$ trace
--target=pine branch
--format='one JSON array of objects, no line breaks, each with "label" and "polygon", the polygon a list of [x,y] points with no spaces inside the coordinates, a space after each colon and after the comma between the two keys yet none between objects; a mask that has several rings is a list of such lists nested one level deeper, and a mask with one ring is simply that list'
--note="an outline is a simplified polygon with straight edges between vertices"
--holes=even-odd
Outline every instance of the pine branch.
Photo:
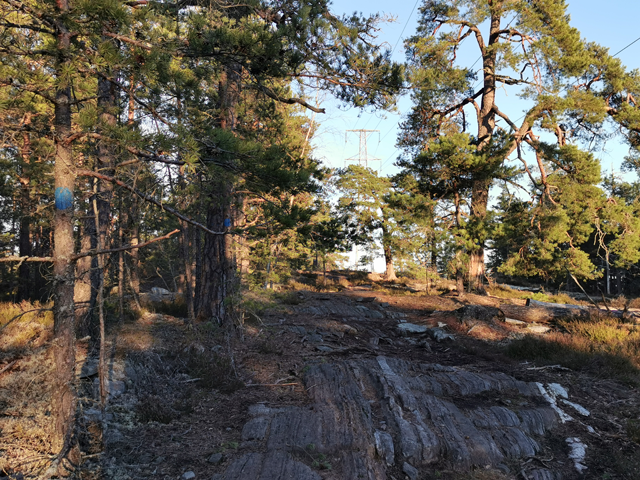
[{"label": "pine branch", "polygon": [[7,28],[14,28],[24,30],[28,30],[51,35],[55,35],[55,32],[53,30],[49,30],[38,26],[25,24],[16,24],[12,22],[8,21],[0,22],[0,26]]},{"label": "pine branch", "polygon": [[180,229],[175,229],[167,234],[159,237],[156,237],[152,239],[142,243],[134,245],[128,245],[112,249],[98,250],[92,250],[80,253],[72,257],[73,261],[89,256],[95,256],[105,254],[117,253],[119,252],[137,249],[145,247],[153,243],[164,240],[169,238],[173,235],[180,232]]},{"label": "pine branch", "polygon": [[269,97],[281,103],[290,104],[298,104],[316,113],[325,113],[325,109],[323,108],[316,107],[308,103],[304,100],[299,98],[285,98],[278,95],[267,87],[259,83],[256,85],[258,89]]},{"label": "pine branch", "polygon": [[53,257],[35,257],[21,256],[23,257],[17,256],[8,256],[4,257],[0,257],[0,262],[17,262],[21,263],[26,261],[27,262],[52,262],[54,261]]},{"label": "pine branch", "polygon": [[56,23],[53,19],[34,9],[22,2],[15,0],[4,0],[4,2],[10,5],[17,10],[25,14],[37,19],[47,26],[52,30],[56,30]]},{"label": "pine branch", "polygon": [[103,30],[102,35],[112,38],[137,47],[147,51],[151,51],[153,47],[147,43],[132,39],[126,36],[113,33]]},{"label": "pine branch", "polygon": [[159,201],[146,195],[140,191],[113,177],[99,173],[87,170],[77,170],[76,173],[79,176],[85,176],[92,177],[113,183],[128,190],[149,203],[152,203],[158,206],[163,210],[192,225],[212,235],[226,235],[231,233],[229,232],[215,232],[203,225],[185,216],[174,209],[165,205]]}]

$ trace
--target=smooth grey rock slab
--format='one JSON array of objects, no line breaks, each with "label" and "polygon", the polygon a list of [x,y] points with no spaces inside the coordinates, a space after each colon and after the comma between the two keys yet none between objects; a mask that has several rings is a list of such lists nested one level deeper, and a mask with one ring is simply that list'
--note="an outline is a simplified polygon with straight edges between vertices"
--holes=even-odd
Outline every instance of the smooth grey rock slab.
[{"label": "smooth grey rock slab", "polygon": [[260,440],[264,439],[272,419],[268,418],[270,417],[261,416],[252,419],[244,425],[242,432],[242,440],[245,441]]},{"label": "smooth grey rock slab", "polygon": [[441,328],[436,327],[428,330],[429,335],[437,342],[440,343],[447,341],[452,341],[456,338],[451,334],[447,333]]},{"label": "smooth grey rock slab", "polygon": [[221,464],[224,460],[224,455],[220,453],[215,453],[210,456],[207,461],[211,464],[216,465]]},{"label": "smooth grey rock slab", "polygon": [[419,325],[411,323],[401,323],[396,326],[396,330],[402,335],[421,334],[427,333],[428,327],[424,325]]},{"label": "smooth grey rock slab", "polygon": [[377,430],[374,434],[375,441],[376,451],[380,457],[384,460],[387,466],[392,466],[395,462],[394,458],[395,454],[394,446],[392,437],[389,433]]},{"label": "smooth grey rock slab", "polygon": [[509,318],[505,318],[505,323],[510,324],[516,326],[525,327],[528,325],[527,322],[522,321],[520,320]]},{"label": "smooth grey rock slab", "polygon": [[[545,440],[545,434],[560,424],[557,414],[546,402],[535,384],[520,381],[499,372],[479,373],[456,367],[406,361],[391,357],[379,357],[310,364],[305,375],[304,382],[309,395],[309,405],[272,408],[260,403],[249,408],[251,418],[243,429],[245,454],[231,463],[222,477],[226,480],[255,479],[264,480],[293,478],[307,480],[321,479],[318,464],[329,463],[342,478],[372,480],[388,479],[387,468],[400,464],[408,478],[418,478],[426,472],[444,469],[464,472],[489,466],[504,469],[539,453]],[[495,397],[507,401],[510,397],[514,400],[508,407],[490,400]],[[516,475],[520,470],[506,473]]]},{"label": "smooth grey rock slab", "polygon": [[319,343],[323,341],[323,339],[322,335],[315,333],[311,333],[313,334],[308,335],[307,340],[311,343]]},{"label": "smooth grey rock slab", "polygon": [[322,477],[308,466],[301,462],[293,459],[291,455],[287,453],[279,451],[273,451],[265,454],[261,453],[249,453],[244,455],[232,463],[226,471],[222,478],[226,480],[275,480],[279,479],[286,480],[322,480]]},{"label": "smooth grey rock slab", "polygon": [[375,309],[366,307],[365,305],[342,302],[336,298],[334,301],[323,303],[319,305],[307,306],[296,306],[297,312],[326,317],[350,318],[357,317],[363,317],[371,319],[381,319],[385,318],[385,314]]},{"label": "smooth grey rock slab", "polygon": [[290,326],[286,328],[293,333],[296,333],[300,335],[306,335],[307,332],[305,327],[303,326]]},{"label": "smooth grey rock slab", "polygon": [[561,480],[562,476],[559,474],[551,471],[547,469],[538,469],[527,472],[528,478],[532,480]]},{"label": "smooth grey rock slab", "polygon": [[528,332],[536,334],[543,334],[549,332],[551,329],[551,327],[544,325],[528,325],[526,329]]}]

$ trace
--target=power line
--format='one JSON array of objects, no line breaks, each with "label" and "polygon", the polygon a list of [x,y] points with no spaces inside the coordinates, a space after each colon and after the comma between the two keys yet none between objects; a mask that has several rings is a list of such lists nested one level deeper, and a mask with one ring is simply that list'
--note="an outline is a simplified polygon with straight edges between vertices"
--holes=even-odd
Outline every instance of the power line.
[{"label": "power line", "polygon": [[[420,0],[416,0],[416,1],[410,14],[397,40],[391,52],[391,56],[392,56],[396,49],[409,22],[410,21],[415,10]],[[356,122],[356,124],[354,124],[354,128],[357,126],[361,118],[361,116],[359,116]],[[371,117],[369,117],[363,128],[366,128],[369,122]],[[378,126],[380,122],[378,122],[378,124],[374,129]]]},{"label": "power line", "polygon": [[640,41],[640,37],[638,37],[638,38],[623,48],[613,55],[613,57],[615,57],[622,52],[637,42]]},{"label": "power line", "polygon": [[350,132],[356,133],[360,136],[359,147],[359,153],[357,157],[351,157],[345,160],[345,168],[349,161],[358,162],[359,165],[363,165],[368,168],[368,161],[380,161],[379,158],[368,157],[367,140],[370,135],[374,133],[379,133],[379,130],[371,130],[359,129],[357,130],[345,130],[345,144],[347,140],[347,134]]},{"label": "power line", "polygon": [[[631,42],[613,55],[612,54],[612,58],[614,58],[622,52],[637,42],[640,41],[640,37],[638,37],[638,38]],[[563,88],[560,92],[568,90],[571,86],[575,85],[578,80],[579,79],[576,79],[569,85]],[[526,113],[513,122],[514,124],[518,122],[523,119],[526,115]]]},{"label": "power line", "polygon": [[381,164],[380,169],[381,170],[388,162],[400,149],[398,148],[396,148],[396,150]]},{"label": "power line", "polygon": [[416,1],[410,14],[397,40],[391,53],[391,57],[392,56],[401,39],[404,32],[420,0],[416,0]]}]

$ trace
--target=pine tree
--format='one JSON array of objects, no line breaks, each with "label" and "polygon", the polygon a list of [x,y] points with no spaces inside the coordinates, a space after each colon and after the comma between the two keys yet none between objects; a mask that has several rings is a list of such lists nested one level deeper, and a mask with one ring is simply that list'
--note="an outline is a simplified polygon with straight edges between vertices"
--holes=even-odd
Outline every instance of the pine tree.
[{"label": "pine tree", "polygon": [[[417,34],[408,40],[407,49],[414,107],[403,124],[399,142],[405,151],[404,160],[410,162],[441,136],[474,130],[468,144],[478,153],[478,162],[469,173],[468,225],[475,230],[470,236],[474,238],[468,250],[471,287],[479,287],[483,278],[488,197],[491,184],[504,172],[498,167],[513,153],[523,165],[523,171],[534,185],[548,196],[550,192],[541,152],[544,147],[534,129],[554,134],[560,147],[571,141],[578,142],[600,131],[605,118],[610,117],[622,126],[632,144],[636,138],[638,111],[633,100],[637,87],[637,75],[625,72],[620,63],[599,46],[582,41],[578,31],[570,26],[564,0],[525,1],[487,0],[426,0],[423,5]],[[529,107],[520,119],[514,120],[499,109],[498,87],[510,88],[529,102]],[[477,47],[481,68],[476,72],[474,66],[458,65],[456,55],[462,43],[468,38]],[[525,159],[525,144],[537,153],[539,174],[534,174]],[[500,158],[486,153],[492,144],[496,151],[504,150]],[[486,23],[489,35],[482,32]],[[509,134],[497,137],[500,130]]]}]

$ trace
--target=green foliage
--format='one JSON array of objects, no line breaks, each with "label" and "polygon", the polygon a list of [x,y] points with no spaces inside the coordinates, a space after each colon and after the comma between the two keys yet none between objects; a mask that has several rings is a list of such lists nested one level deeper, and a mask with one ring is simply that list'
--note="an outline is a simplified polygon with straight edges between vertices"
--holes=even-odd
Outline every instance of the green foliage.
[{"label": "green foliage", "polygon": [[[640,113],[632,98],[640,89],[637,72],[629,72],[604,48],[581,39],[578,31],[570,25],[564,0],[499,2],[494,4],[481,0],[429,0],[422,6],[417,33],[407,41],[408,72],[414,106],[403,123],[399,143],[403,153],[398,163],[406,174],[414,176],[420,189],[431,194],[451,219],[449,230],[454,270],[464,269],[465,257],[476,261],[488,239],[495,253],[492,264],[506,274],[558,281],[568,270],[581,279],[597,279],[601,255],[628,266],[638,261],[639,248],[632,209],[614,208],[621,203],[603,195],[598,162],[587,151],[595,142],[608,138],[605,120],[612,119],[633,148],[639,144]],[[502,197],[499,214],[492,220],[487,212],[489,187],[500,180],[504,188],[517,182],[530,193],[532,199]],[[498,89],[511,89],[529,104],[524,116],[515,122],[499,109]],[[457,52],[464,41],[477,46],[483,68],[458,63]],[[541,142],[541,133],[554,134],[558,140],[557,146]],[[511,165],[510,154],[523,165],[522,170]],[[635,168],[633,149],[626,167]],[[535,165],[526,159],[535,154]]]},{"label": "green foliage", "polygon": [[[334,184],[340,196],[337,201],[337,213],[346,225],[347,238],[351,244],[371,246],[379,242],[382,246],[383,252],[388,268],[395,263],[412,265],[423,252],[423,248],[431,239],[432,202],[415,188],[415,182],[406,176],[399,176],[395,178],[381,177],[371,169],[358,165],[352,165],[338,172]],[[376,253],[373,249],[363,261],[370,263]]]},{"label": "green foliage", "polygon": [[[559,281],[569,272],[582,279],[594,279],[603,273],[597,269],[598,255],[611,254],[614,265],[630,265],[640,260],[640,244],[636,233],[640,227],[634,215],[634,205],[625,205],[624,200],[606,196],[605,191],[597,185],[601,182],[599,163],[593,156],[570,145],[558,148],[545,145],[544,152],[548,170],[547,186],[535,203],[503,197],[495,222],[495,252],[494,263],[500,272],[511,276],[528,277]],[[590,245],[595,243],[598,248],[594,251]]]}]

